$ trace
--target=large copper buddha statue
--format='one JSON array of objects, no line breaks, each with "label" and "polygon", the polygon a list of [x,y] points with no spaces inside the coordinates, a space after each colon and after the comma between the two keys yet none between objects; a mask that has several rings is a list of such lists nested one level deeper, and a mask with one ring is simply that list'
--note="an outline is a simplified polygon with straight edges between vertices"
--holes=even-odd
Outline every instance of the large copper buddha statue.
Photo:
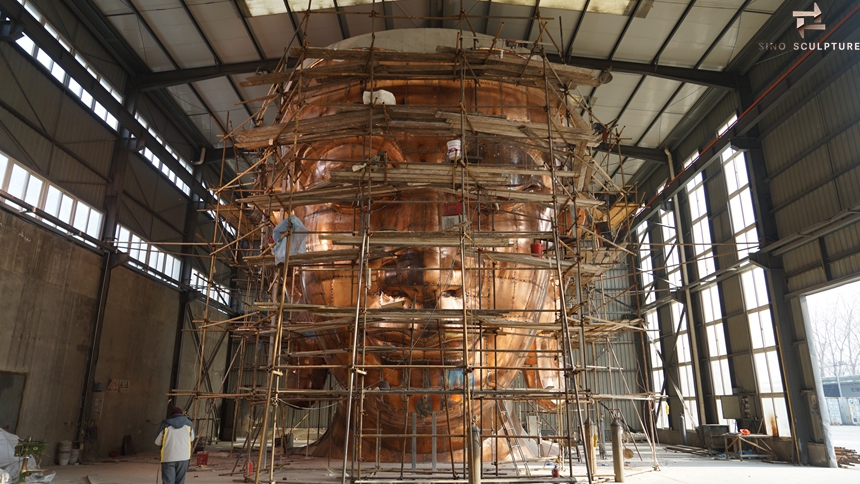
[{"label": "large copper buddha statue", "polygon": [[[282,185],[297,193],[335,187],[362,187],[356,200],[333,200],[327,203],[299,204],[292,209],[310,233],[306,245],[307,253],[360,247],[367,233],[369,261],[365,267],[355,260],[299,271],[297,280],[303,303],[328,308],[359,309],[354,319],[315,313],[311,319],[318,324],[338,317],[344,325],[304,334],[329,354],[324,359],[341,388],[349,388],[353,370],[356,394],[363,389],[362,403],[355,400],[350,430],[345,429],[347,408],[342,403],[324,438],[316,445],[316,455],[342,455],[346,434],[389,435],[361,442],[362,457],[381,461],[400,461],[404,452],[411,453],[414,420],[418,459],[430,459],[434,420],[439,460],[461,460],[469,418],[490,434],[500,407],[493,398],[464,400],[464,384],[474,392],[509,388],[526,360],[538,333],[528,325],[557,322],[558,289],[554,271],[504,259],[503,254],[529,254],[551,245],[545,237],[554,219],[552,198],[530,200],[505,194],[551,194],[553,186],[548,167],[567,172],[566,198],[561,201],[560,230],[576,224],[570,194],[588,187],[588,171],[581,163],[592,131],[576,110],[564,107],[573,98],[547,93],[542,84],[529,78],[520,83],[498,75],[505,68],[512,79],[519,71],[544,69],[541,60],[528,61],[510,51],[490,50],[491,37],[457,43],[458,31],[404,30],[377,35],[374,45],[382,53],[396,51],[404,38],[412,43],[400,49],[439,55],[464,45],[486,59],[509,60],[476,80],[449,66],[450,76],[396,76],[396,72],[425,70],[437,61],[418,62],[413,57],[376,64],[373,81],[350,82],[348,73],[356,63],[347,59],[305,60],[305,82],[291,105],[282,110],[282,123],[310,123],[331,116],[331,133],[292,134],[289,127],[280,133],[284,140],[280,155],[292,161],[291,178]],[[335,121],[351,109],[370,120],[354,131]],[[366,54],[370,37],[333,47]],[[414,237],[391,247],[372,243],[389,235],[410,236]],[[363,322],[363,309],[385,309],[390,317]],[[334,72],[342,69],[344,80],[313,76],[314,70]],[[452,172],[449,183],[439,183],[433,164]],[[595,72],[579,70],[580,83],[597,83]],[[366,104],[368,95],[384,91],[389,98]],[[487,182],[488,168],[500,168],[497,178]],[[546,131],[563,130],[549,145]],[[411,173],[415,179],[394,178],[394,173]],[[449,155],[449,140],[462,141]],[[479,243],[480,235],[499,243]],[[484,443],[485,459],[491,453],[488,441]],[[474,172],[453,170],[463,166],[475,168]],[[345,246],[349,237],[361,242]],[[528,131],[542,126],[543,134]]]}]

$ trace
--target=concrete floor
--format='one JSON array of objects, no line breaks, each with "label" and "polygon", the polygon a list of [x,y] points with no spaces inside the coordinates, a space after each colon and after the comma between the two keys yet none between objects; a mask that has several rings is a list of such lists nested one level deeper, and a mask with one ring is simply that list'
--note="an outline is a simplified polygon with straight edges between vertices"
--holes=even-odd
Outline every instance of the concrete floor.
[{"label": "concrete floor", "polygon": [[856,450],[860,453],[860,426],[830,426],[831,436],[835,446],[843,447]]},{"label": "concrete floor", "polygon": [[[707,484],[712,483],[745,483],[750,482],[792,484],[831,484],[860,482],[860,466],[848,469],[832,469],[795,466],[787,464],[772,464],[754,461],[728,461],[667,451],[658,446],[659,471],[653,471],[650,456],[646,454],[641,462],[638,456],[628,461],[626,482],[636,484],[661,483]],[[95,462],[72,466],[50,466],[57,474],[53,482],[59,484],[87,484],[86,476],[97,476],[97,481],[103,484],[156,484],[160,467],[153,452],[132,457]],[[331,470],[327,469],[328,462],[324,459],[306,459],[301,456],[292,456],[283,462],[284,466],[275,472],[275,480],[279,482],[336,484],[340,482],[339,462],[334,462]],[[243,482],[241,474],[230,475],[235,459],[216,449],[209,449],[209,466],[199,468],[192,466],[186,479],[187,484],[204,483],[226,483]],[[611,460],[598,462],[598,475],[612,475]],[[514,474],[514,469],[502,469],[501,479]],[[485,466],[485,477],[490,477],[491,466]],[[549,475],[549,467],[539,473]],[[396,475],[391,474],[392,482],[396,481]],[[583,477],[578,482],[587,482]],[[856,430],[860,436],[860,426]]]}]

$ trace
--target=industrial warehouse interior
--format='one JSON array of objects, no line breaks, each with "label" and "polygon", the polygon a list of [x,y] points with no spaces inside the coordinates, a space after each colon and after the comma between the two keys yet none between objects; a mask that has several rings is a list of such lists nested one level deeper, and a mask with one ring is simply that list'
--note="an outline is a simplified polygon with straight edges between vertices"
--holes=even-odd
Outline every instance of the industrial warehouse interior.
[{"label": "industrial warehouse interior", "polygon": [[[860,2],[834,0],[0,0],[0,483],[173,484],[164,469],[187,462],[176,481],[386,484],[741,482],[860,483],[860,62]],[[167,457],[173,429],[188,429],[181,461]]]}]

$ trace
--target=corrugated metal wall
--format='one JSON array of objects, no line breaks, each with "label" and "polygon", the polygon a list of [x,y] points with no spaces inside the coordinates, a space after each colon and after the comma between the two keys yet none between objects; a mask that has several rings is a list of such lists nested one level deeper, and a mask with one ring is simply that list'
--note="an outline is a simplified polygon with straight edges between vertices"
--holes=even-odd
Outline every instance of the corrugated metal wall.
[{"label": "corrugated metal wall", "polygon": [[117,89],[122,93],[127,79],[127,74],[123,67],[115,60],[109,52],[67,6],[62,1],[54,0],[30,0],[58,32],[71,42],[75,49],[89,62]]},{"label": "corrugated metal wall", "polygon": [[[790,86],[791,91],[746,134],[753,148],[746,156],[756,212],[756,226],[764,249],[753,262],[767,266],[768,291],[786,393],[794,417],[793,427],[803,459],[807,459],[806,442],[824,442],[814,390],[813,361],[807,342],[802,300],[796,296],[860,277],[860,215],[852,213],[860,208],[860,93],[860,70],[856,51],[830,52],[803,82]],[[722,316],[734,391],[759,391],[752,355],[753,350],[742,282],[736,272],[738,260],[729,212],[725,177],[719,160],[703,171],[711,235],[715,251]],[[789,27],[776,44],[785,43],[785,49],[765,51],[745,75],[749,86],[743,98],[748,103],[756,99],[793,66],[804,53],[793,50],[793,43],[801,40],[795,28]],[[740,114],[744,110],[739,92],[725,96],[675,149],[676,160],[684,159],[714,139],[717,128],[733,114]],[[825,5],[825,24],[832,29],[857,2],[835,1]],[[782,258],[770,258],[768,246],[793,242],[774,253]],[[849,34],[848,42],[860,42],[860,34],[856,31]],[[704,368],[699,378],[703,385],[711,385]],[[817,61],[817,54],[806,59],[804,69]],[[716,417],[714,408],[704,410],[709,421]],[[714,396],[705,388],[705,404]],[[686,197],[678,195],[683,207]],[[693,311],[694,321],[702,316]]]},{"label": "corrugated metal wall", "polygon": [[[827,227],[820,238],[808,237],[805,244],[794,247],[782,256],[790,293],[802,293],[860,277],[860,219],[840,228],[840,224],[828,224],[829,219],[842,217],[860,208],[860,119],[860,67],[857,53],[853,51],[829,53],[821,68],[760,123],[763,136],[761,140],[773,204],[773,212],[780,239]],[[796,57],[776,51],[765,55],[749,73],[754,92],[764,89],[771,78],[784,72]],[[830,2],[827,7],[832,24],[838,19],[837,12],[851,6],[854,2]],[[790,30],[783,38],[790,49],[796,33]],[[860,33],[854,32],[848,37],[851,42],[860,42]]]},{"label": "corrugated metal wall", "polygon": [[198,160],[201,154],[196,151],[169,117],[162,112],[148,96],[141,96],[138,101],[136,109],[147,121],[153,129],[165,139],[166,143],[178,152],[186,161],[191,162]]},{"label": "corrugated metal wall", "polygon": [[[0,105],[0,149],[46,178],[95,207],[102,210],[111,156],[116,136],[59,86],[8,43],[0,43]],[[60,149],[59,143],[76,154],[80,161]]]}]

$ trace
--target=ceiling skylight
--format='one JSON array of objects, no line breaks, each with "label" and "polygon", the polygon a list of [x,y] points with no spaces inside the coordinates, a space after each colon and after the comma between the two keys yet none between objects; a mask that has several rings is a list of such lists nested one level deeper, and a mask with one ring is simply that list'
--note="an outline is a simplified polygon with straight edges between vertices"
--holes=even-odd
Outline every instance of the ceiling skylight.
[{"label": "ceiling skylight", "polygon": [[[286,3],[293,12],[303,12],[309,10],[333,9],[336,0],[243,0],[246,12],[251,16],[260,16],[287,13]],[[588,7],[588,12],[629,16],[637,4],[637,0],[592,0]],[[556,9],[582,11],[586,4],[586,0],[540,0],[540,7],[547,9]],[[537,0],[493,0],[495,3],[531,7],[535,7]],[[372,5],[374,0],[337,0],[337,6],[342,8],[359,5]],[[638,10],[637,17],[645,17],[653,4],[653,0],[644,0]],[[479,0],[485,2],[490,0]]]}]

